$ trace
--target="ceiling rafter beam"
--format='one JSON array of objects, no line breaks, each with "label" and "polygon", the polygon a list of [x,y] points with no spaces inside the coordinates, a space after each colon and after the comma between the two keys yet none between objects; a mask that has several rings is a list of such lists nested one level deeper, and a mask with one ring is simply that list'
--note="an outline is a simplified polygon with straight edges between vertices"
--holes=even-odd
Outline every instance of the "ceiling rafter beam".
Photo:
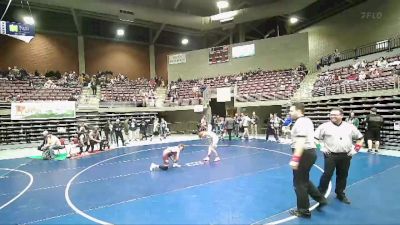
[{"label": "ceiling rafter beam", "polygon": [[[159,29],[158,29],[151,42],[151,44],[154,44],[157,40],[159,36],[165,27],[166,25],[164,22]],[[179,6],[182,1],[183,0],[176,0],[175,4],[174,5],[173,10],[176,10]]]},{"label": "ceiling rafter beam", "polygon": [[78,35],[81,35],[82,33],[82,26],[80,21],[80,17],[79,19],[75,9],[71,8],[71,11],[75,25],[78,32]]}]

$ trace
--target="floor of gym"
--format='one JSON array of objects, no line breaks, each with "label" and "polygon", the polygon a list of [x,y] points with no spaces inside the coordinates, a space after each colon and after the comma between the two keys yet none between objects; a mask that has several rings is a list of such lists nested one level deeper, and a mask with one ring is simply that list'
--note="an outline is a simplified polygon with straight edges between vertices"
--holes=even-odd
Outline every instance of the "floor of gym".
[{"label": "floor of gym", "polygon": [[[8,159],[0,160],[0,224],[19,224],[43,223],[50,224],[126,223],[133,224],[269,224],[394,224],[400,222],[400,198],[397,194],[400,180],[400,160],[397,153],[373,154],[363,152],[353,157],[348,180],[347,195],[352,202],[350,206],[335,200],[334,187],[329,194],[329,204],[320,211],[314,209],[311,220],[292,217],[288,214],[288,210],[295,207],[296,203],[292,182],[292,172],[288,164],[291,151],[288,145],[257,139],[246,141],[220,141],[218,148],[222,161],[205,163],[200,160],[207,154],[208,141],[192,136],[167,139],[169,143],[164,141],[140,143],[135,146],[124,147],[79,159],[72,159],[61,161],[34,160],[29,158]],[[167,171],[149,171],[149,167],[152,162],[161,163],[162,152],[165,147],[175,145],[183,141],[187,146],[181,157],[181,168],[172,168]],[[319,154],[318,160],[311,173],[313,183],[317,185],[323,169],[323,156]],[[0,154],[8,148],[13,147],[3,145]],[[335,177],[331,184],[335,186]]]}]

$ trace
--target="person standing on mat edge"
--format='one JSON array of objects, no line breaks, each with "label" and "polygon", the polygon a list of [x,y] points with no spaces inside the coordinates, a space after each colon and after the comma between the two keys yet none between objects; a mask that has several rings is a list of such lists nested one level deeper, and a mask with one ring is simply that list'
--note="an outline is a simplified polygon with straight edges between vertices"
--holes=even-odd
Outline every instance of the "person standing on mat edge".
[{"label": "person standing on mat edge", "polygon": [[199,133],[199,137],[202,138],[210,138],[211,140],[211,142],[208,149],[208,153],[206,157],[202,160],[207,161],[209,161],[211,153],[215,153],[215,157],[214,162],[217,162],[221,160],[218,154],[217,150],[217,146],[219,139],[216,133],[215,133],[211,131],[202,131],[200,132]]},{"label": "person standing on mat edge", "polygon": [[350,113],[350,117],[347,118],[346,122],[347,122],[354,125],[358,130],[360,124],[360,120],[356,117],[355,118],[355,114],[352,110]]},{"label": "person standing on mat edge", "polygon": [[245,140],[249,140],[250,136],[249,129],[250,123],[251,125],[251,120],[249,116],[248,117],[247,112],[244,116],[243,118],[242,116],[243,126],[244,131],[243,133],[243,137]]},{"label": "person standing on mat edge", "polygon": [[383,126],[383,118],[382,116],[377,114],[377,110],[376,108],[372,108],[369,115],[366,118],[366,132],[368,148],[368,152],[372,152],[373,142],[375,145],[375,153],[378,153],[379,148],[380,144],[380,132]]},{"label": "person standing on mat edge", "polygon": [[169,160],[171,159],[173,162],[173,167],[182,167],[178,163],[180,156],[181,151],[184,149],[185,145],[183,144],[179,144],[178,146],[170,147],[166,148],[163,152],[163,165],[158,165],[154,163],[151,163],[150,167],[150,171],[155,171],[156,169],[165,170],[163,171],[168,170],[169,166]]},{"label": "person standing on mat edge", "polygon": [[225,128],[227,132],[229,137],[229,141],[231,141],[232,131],[233,130],[235,125],[235,121],[231,116],[227,115],[225,122]]},{"label": "person standing on mat edge", "polygon": [[[350,163],[353,155],[354,155],[361,149],[363,142],[363,136],[357,128],[353,124],[343,121],[343,110],[340,108],[333,108],[330,113],[330,121],[324,123],[318,127],[315,133],[315,141],[317,145],[317,149],[320,149],[324,154],[324,172],[320,179],[319,187],[318,188],[321,193],[326,193],[330,180],[336,168],[336,187],[335,192],[339,200],[344,203],[350,204],[350,202],[346,196],[344,191],[345,191]],[[355,146],[353,146],[353,141],[357,139]]]},{"label": "person standing on mat edge", "polygon": [[312,120],[304,116],[304,103],[294,103],[290,108],[290,116],[296,121],[291,131],[292,145],[291,145],[293,153],[290,165],[293,171],[293,180],[297,201],[297,209],[291,210],[288,212],[292,215],[299,217],[310,218],[312,213],[309,210],[310,205],[309,198],[309,194],[315,201],[319,202],[319,208],[327,204],[327,200],[326,199],[310,180],[309,175],[311,169],[317,158],[316,147],[314,141],[314,126]]},{"label": "person standing on mat edge", "polygon": [[252,113],[251,124],[251,130],[254,140],[257,137],[258,133],[258,128],[259,118],[256,114],[255,112]]},{"label": "person standing on mat edge", "polygon": [[122,143],[122,146],[125,146],[125,144],[122,132],[123,130],[123,124],[119,121],[121,120],[117,119],[115,124],[113,126],[113,130],[115,134],[116,139],[117,147],[119,146],[118,142],[118,138],[120,138]]}]

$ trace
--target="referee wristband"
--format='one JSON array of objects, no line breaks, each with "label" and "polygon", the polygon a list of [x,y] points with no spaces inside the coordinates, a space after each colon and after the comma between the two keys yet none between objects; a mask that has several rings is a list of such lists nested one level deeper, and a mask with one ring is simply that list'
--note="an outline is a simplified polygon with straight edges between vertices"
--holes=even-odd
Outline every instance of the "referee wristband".
[{"label": "referee wristband", "polygon": [[359,151],[362,147],[362,145],[358,144],[356,144],[354,148],[356,152],[360,152]]},{"label": "referee wristband", "polygon": [[292,161],[295,162],[299,162],[301,157],[299,156],[297,156],[293,155],[292,157]]}]

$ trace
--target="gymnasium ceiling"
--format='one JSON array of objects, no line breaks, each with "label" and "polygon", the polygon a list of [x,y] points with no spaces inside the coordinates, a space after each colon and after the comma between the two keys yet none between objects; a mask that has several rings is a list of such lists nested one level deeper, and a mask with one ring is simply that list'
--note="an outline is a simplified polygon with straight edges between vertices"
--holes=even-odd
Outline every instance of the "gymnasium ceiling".
[{"label": "gymnasium ceiling", "polygon": [[[229,34],[233,32],[233,42],[239,42],[238,29],[245,31],[245,41],[272,37],[292,33],[321,20],[362,2],[366,0],[229,0],[230,7],[224,11],[239,10],[233,22],[222,24],[218,22],[211,21],[210,16],[220,13],[216,5],[217,0],[29,0],[29,5],[36,22],[37,32],[70,33],[96,37],[114,39],[116,28],[124,28],[126,34],[122,41],[128,41],[146,44],[152,43],[163,46],[180,46],[181,37],[189,37],[190,43],[185,49],[196,49],[229,43]],[[27,0],[13,0],[10,8],[6,15],[5,19],[15,21],[21,21],[21,14],[26,14],[28,7]],[[288,18],[293,15],[299,18],[299,23],[295,25],[289,25]],[[0,15],[4,12],[8,0],[0,0]]]}]

